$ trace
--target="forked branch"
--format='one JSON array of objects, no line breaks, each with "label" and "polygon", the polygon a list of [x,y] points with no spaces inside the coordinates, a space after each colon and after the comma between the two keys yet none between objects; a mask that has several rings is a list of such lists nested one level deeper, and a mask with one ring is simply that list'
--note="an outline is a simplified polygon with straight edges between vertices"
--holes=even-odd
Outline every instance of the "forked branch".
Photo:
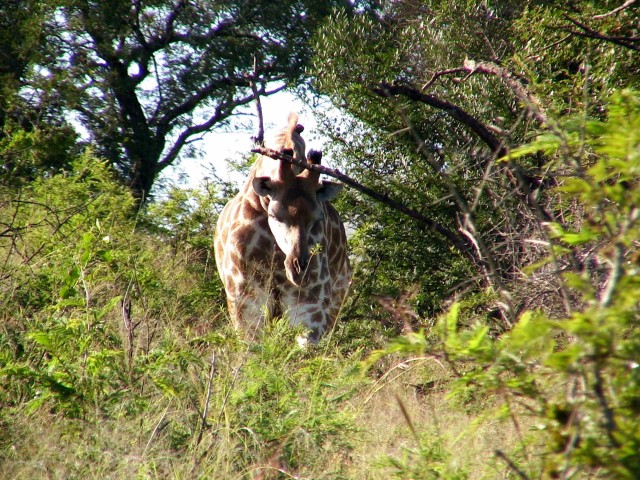
[{"label": "forked branch", "polygon": [[303,160],[299,160],[275,150],[266,148],[253,148],[252,152],[267,156],[274,159],[284,161],[306,169],[318,172],[339,180],[345,184],[366,195],[420,222],[431,230],[443,236],[461,253],[471,260],[474,264],[478,265],[478,260],[471,246],[465,238],[430,218],[383,193],[378,192],[362,184],[345,174],[336,169],[329,168],[320,164],[309,163]]},{"label": "forked branch", "polygon": [[379,86],[372,89],[373,92],[383,97],[403,96],[411,100],[426,104],[440,110],[446,111],[449,115],[466,126],[474,133],[495,153],[497,157],[502,157],[507,155],[507,150],[502,143],[484,124],[457,105],[433,95],[423,93],[412,87],[405,85],[390,84],[383,82]]},{"label": "forked branch", "polygon": [[615,44],[636,51],[640,51],[640,37],[618,36],[612,36],[595,30],[583,23],[571,17],[567,16],[565,18],[581,30],[573,30],[569,28],[563,28],[572,34],[577,36],[596,39]]}]

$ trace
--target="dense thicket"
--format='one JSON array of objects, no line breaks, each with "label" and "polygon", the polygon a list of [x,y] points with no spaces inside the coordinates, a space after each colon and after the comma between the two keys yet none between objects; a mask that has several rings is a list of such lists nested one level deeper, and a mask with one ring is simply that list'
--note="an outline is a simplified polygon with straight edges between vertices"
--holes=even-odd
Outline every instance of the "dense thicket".
[{"label": "dense thicket", "polygon": [[[334,157],[340,160],[347,173],[394,196],[456,235],[456,243],[426,224],[413,221],[351,193],[348,199],[349,220],[357,230],[356,243],[362,249],[364,273],[376,271],[366,288],[382,293],[397,293],[398,284],[415,288],[414,303],[426,313],[442,305],[442,299],[467,286],[490,286],[498,293],[545,251],[529,240],[540,235],[543,222],[557,222],[579,228],[580,213],[557,201],[553,187],[567,172],[542,152],[520,157],[517,162],[507,160],[511,149],[547,129],[556,129],[558,116],[606,117],[608,97],[618,88],[640,88],[638,73],[638,10],[631,7],[611,12],[616,6],[611,2],[583,2],[566,6],[550,2],[399,2],[387,2],[379,15],[350,18],[338,14],[316,39],[317,56],[314,61],[315,87],[350,116],[324,124],[334,141]],[[500,299],[503,320],[509,323],[517,310],[531,306],[531,291],[525,289],[518,295]],[[538,305],[553,306],[554,299],[538,297]]]}]

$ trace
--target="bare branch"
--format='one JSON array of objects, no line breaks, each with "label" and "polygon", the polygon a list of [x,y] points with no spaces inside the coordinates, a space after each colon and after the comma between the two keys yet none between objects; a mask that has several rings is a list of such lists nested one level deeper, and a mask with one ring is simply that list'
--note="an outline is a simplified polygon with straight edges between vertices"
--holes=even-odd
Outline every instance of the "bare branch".
[{"label": "bare branch", "polygon": [[254,80],[252,80],[251,85],[256,104],[256,108],[258,117],[258,131],[256,135],[253,140],[258,145],[263,145],[264,139],[264,123],[262,107],[261,102],[261,98],[259,94],[256,82],[258,78],[257,57],[258,56],[254,56]]},{"label": "bare branch", "polygon": [[553,48],[558,45],[564,42],[570,38],[571,38],[571,33],[569,33],[558,40],[553,42],[550,44],[544,46],[539,49],[533,54],[527,57],[527,59],[532,60],[537,60],[539,57],[539,53]]},{"label": "bare branch", "polygon": [[536,120],[543,125],[547,125],[548,121],[542,106],[538,99],[532,95],[522,83],[512,73],[496,64],[488,62],[473,62],[465,59],[464,66],[470,74],[479,73],[496,76],[504,81],[504,82],[512,91],[526,106]]},{"label": "bare branch", "polygon": [[423,91],[433,84],[436,79],[442,76],[458,73],[468,73],[466,78],[477,73],[499,77],[526,106],[536,120],[543,125],[548,123],[543,107],[539,101],[523,84],[513,73],[494,63],[490,62],[477,62],[466,59],[461,67],[454,68],[440,71],[434,73],[431,78],[421,89]]},{"label": "bare branch", "polygon": [[422,91],[427,90],[439,77],[456,73],[467,72],[467,69],[464,67],[457,67],[459,68],[454,68],[435,72],[427,83],[424,84],[421,88]]},{"label": "bare branch", "polygon": [[616,44],[635,51],[640,51],[640,37],[628,37],[610,36],[592,29],[585,24],[568,16],[564,17],[583,31],[568,30],[573,34],[578,36],[596,39]]},{"label": "bare branch", "polygon": [[388,97],[402,95],[412,100],[420,102],[445,111],[452,117],[462,123],[475,133],[497,156],[501,157],[507,155],[508,151],[499,139],[495,137],[487,127],[477,119],[458,106],[433,95],[425,94],[412,87],[404,85],[394,85],[383,82],[377,87],[372,88],[373,92],[384,97]]},{"label": "bare branch", "polygon": [[299,160],[271,149],[265,148],[253,148],[252,152],[267,156],[274,159],[284,161],[306,169],[318,172],[339,180],[362,193],[416,220],[430,229],[446,238],[457,250],[477,265],[479,261],[475,256],[471,247],[466,240],[444,226],[432,219],[394,199],[385,194],[376,191],[360,183],[336,169],[332,169],[322,165],[309,163],[303,160]]},{"label": "bare branch", "polygon": [[591,17],[595,20],[599,20],[616,14],[632,5],[636,1],[634,0],[627,0],[620,6],[606,13],[598,15]]},{"label": "bare branch", "polygon": [[529,480],[529,477],[516,465],[511,461],[505,453],[500,450],[495,450],[495,455],[503,460],[507,465],[520,479],[525,480]]},{"label": "bare branch", "polygon": [[598,362],[594,362],[593,368],[594,380],[594,384],[593,388],[599,405],[603,413],[604,419],[604,424],[611,446],[615,448],[620,448],[620,443],[614,435],[618,427],[615,419],[614,412],[607,400],[604,391],[604,383]]},{"label": "bare branch", "polygon": [[204,406],[201,418],[200,427],[199,433],[196,441],[196,445],[200,445],[206,426],[207,428],[207,421],[208,413],[210,405],[210,401],[212,392],[212,387],[213,379],[216,373],[216,365],[217,359],[215,349],[212,351],[212,355],[210,363],[211,366],[207,384],[207,389]]},{"label": "bare branch", "polygon": [[[246,105],[255,99],[253,92],[248,96],[219,105],[216,109],[214,114],[206,121],[200,124],[190,126],[186,128],[180,133],[170,149],[157,164],[158,172],[172,163],[176,159],[184,145],[194,136],[207,131],[221,121],[229,117],[237,106]],[[259,95],[270,95],[286,88],[286,85],[284,85],[268,91],[262,89],[258,91]]]},{"label": "bare branch", "polygon": [[[495,158],[508,156],[508,150],[502,142],[491,132],[487,126],[458,106],[433,95],[425,94],[410,86],[391,85],[383,82],[379,88],[373,88],[374,93],[387,97],[395,95],[402,95],[412,100],[426,104],[446,112],[451,116],[465,125],[482,140],[492,151]],[[471,72],[476,72],[500,76],[502,78],[509,81],[515,94],[524,100],[539,121],[547,123],[546,116],[539,110],[533,108],[540,103],[518,82],[512,78],[511,74],[495,64],[465,62],[465,69]],[[509,160],[507,164],[515,179],[513,180],[517,185],[519,190],[529,206],[531,206],[533,197],[530,185],[536,183],[536,179],[522,170],[520,166]],[[536,207],[542,219],[548,221],[553,217],[540,207]]]}]

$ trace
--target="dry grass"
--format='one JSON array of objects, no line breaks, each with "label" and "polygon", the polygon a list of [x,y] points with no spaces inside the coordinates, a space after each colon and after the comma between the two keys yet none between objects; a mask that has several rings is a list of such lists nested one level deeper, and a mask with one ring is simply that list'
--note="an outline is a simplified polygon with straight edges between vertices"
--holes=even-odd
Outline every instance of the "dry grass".
[{"label": "dry grass", "polygon": [[[353,478],[387,479],[396,469],[384,465],[384,458],[391,457],[411,463],[421,461],[412,452],[420,445],[440,446],[443,452],[456,452],[452,457],[443,459],[444,468],[452,472],[468,472],[470,478],[506,478],[504,465],[495,462],[494,451],[499,450],[511,450],[518,441],[518,433],[512,422],[480,419],[484,410],[494,406],[496,399],[471,399],[466,402],[451,399],[448,395],[453,377],[452,372],[430,359],[416,359],[408,362],[399,362],[354,401],[357,410],[356,423],[362,434],[362,439],[353,455]],[[367,471],[367,477],[358,476]],[[379,468],[371,469],[375,464]]]}]

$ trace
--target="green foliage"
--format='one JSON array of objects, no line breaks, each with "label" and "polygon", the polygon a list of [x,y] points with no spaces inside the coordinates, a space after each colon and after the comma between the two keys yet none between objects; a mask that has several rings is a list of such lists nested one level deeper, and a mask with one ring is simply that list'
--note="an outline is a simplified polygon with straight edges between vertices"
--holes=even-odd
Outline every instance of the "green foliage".
[{"label": "green foliage", "polygon": [[456,465],[454,452],[449,452],[438,437],[436,432],[424,432],[423,437],[418,443],[417,447],[404,449],[402,459],[391,456],[383,457],[379,462],[382,467],[391,467],[391,478],[423,480],[435,480],[440,479],[463,480],[470,477],[468,472]]},{"label": "green foliage", "polygon": [[[492,48],[506,57],[511,50],[508,26],[522,9],[518,5],[503,2],[498,6],[477,5],[469,2],[387,2],[380,18],[363,16],[352,18],[336,15],[316,37],[317,54],[313,66],[317,88],[347,114],[337,122],[329,117],[324,126],[327,133],[335,140],[329,148],[346,172],[371,188],[382,191],[453,232],[462,231],[459,224],[466,214],[460,205],[466,204],[473,214],[475,231],[492,246],[500,243],[501,254],[509,259],[497,269],[508,270],[512,258],[502,243],[516,238],[514,231],[522,232],[523,207],[513,200],[512,187],[501,173],[490,169],[493,152],[485,152],[465,127],[442,111],[404,98],[385,99],[375,90],[381,82],[413,86],[417,91],[445,99],[479,119],[490,118],[509,125],[514,139],[523,133],[521,124],[513,128],[514,110],[503,84],[489,77],[486,83],[473,76],[452,85],[431,81],[435,72],[457,67],[467,58],[490,61]],[[445,239],[431,229],[351,191],[340,205],[342,213],[355,231],[350,241],[359,261],[356,288],[368,312],[374,309],[381,318],[388,320],[389,314],[376,306],[376,297],[390,297],[399,300],[404,292],[412,292],[408,308],[423,316],[437,314],[443,301],[462,285],[467,288],[480,288],[478,270]],[[478,36],[479,29],[486,37]]]},{"label": "green foliage", "polygon": [[458,379],[448,395],[453,399],[474,392],[498,399],[490,417],[518,422],[525,413],[535,428],[520,438],[521,447],[514,450],[510,467],[528,478],[567,478],[577,474],[599,478],[636,478],[640,470],[640,433],[637,427],[640,390],[637,355],[640,338],[640,316],[638,306],[640,283],[636,259],[640,227],[638,223],[638,169],[640,165],[640,94],[623,90],[612,97],[609,118],[605,121],[567,122],[558,134],[522,147],[514,154],[532,153],[553,142],[561,153],[556,160],[574,166],[577,172],[559,187],[565,201],[578,201],[585,207],[584,230],[569,232],[557,223],[548,225],[552,241],[571,247],[564,255],[580,255],[576,248],[588,248],[601,267],[597,278],[584,271],[564,274],[565,288],[585,300],[584,307],[573,311],[565,319],[553,319],[539,311],[524,311],[511,331],[495,338],[485,324],[467,326],[460,323],[461,305],[455,304],[431,333],[420,332],[394,340],[387,349],[375,353],[366,366],[389,354],[435,355],[447,363]]},{"label": "green foliage", "polygon": [[[349,347],[353,360],[328,352],[337,349],[333,340],[324,340],[322,350],[300,351],[287,318],[269,325],[258,343],[244,344],[230,330],[230,323],[222,314],[222,290],[208,252],[217,207],[221,201],[213,186],[206,191],[170,192],[165,201],[154,204],[144,212],[136,211],[133,196],[117,182],[109,166],[88,152],[71,162],[70,172],[42,178],[22,188],[18,195],[8,189],[3,191],[0,223],[6,227],[0,246],[4,267],[0,288],[4,300],[0,309],[0,463],[3,473],[17,479],[31,476],[41,458],[54,477],[137,476],[153,477],[208,475],[232,477],[262,472],[270,479],[292,474],[316,477],[318,472],[339,476],[346,470],[357,432],[350,401],[364,381],[352,373],[364,344]],[[75,462],[56,461],[58,446],[62,440],[74,454]],[[128,461],[115,465],[103,451],[116,452]],[[38,434],[38,424],[49,428]]]},{"label": "green foliage", "polygon": [[[314,86],[345,114],[336,121],[335,113],[328,114],[322,127],[333,140],[328,151],[346,172],[369,187],[383,192],[472,243],[478,257],[470,261],[434,230],[378,205],[354,192],[347,192],[339,207],[355,232],[350,239],[358,260],[355,289],[367,315],[372,311],[386,322],[391,316],[378,300],[391,298],[421,316],[436,314],[446,298],[461,290],[482,294],[488,285],[499,298],[506,285],[546,255],[544,244],[530,242],[538,233],[540,220],[563,219],[561,228],[577,235],[564,238],[575,246],[593,243],[595,235],[568,203],[558,203],[554,186],[567,176],[565,161],[551,163],[548,158],[569,158],[567,149],[583,141],[583,129],[596,127],[575,122],[587,115],[595,121],[606,118],[608,97],[617,89],[637,86],[637,8],[615,9],[610,3],[593,0],[565,6],[554,2],[482,2],[428,0],[383,2],[379,16],[334,16],[315,37],[316,55],[311,70],[317,77]],[[503,305],[492,322],[504,325],[499,317],[538,302],[549,310],[561,311],[569,300],[547,302],[525,287],[512,289],[508,300],[496,298]],[[550,245],[565,260],[566,243]],[[623,183],[612,182],[610,189],[624,190]],[[507,151],[509,161],[493,162]],[[556,126],[553,118],[573,119]],[[412,94],[391,94],[393,88]],[[580,159],[588,169],[590,159]]]},{"label": "green foliage", "polygon": [[[157,385],[173,387],[161,365],[184,368],[184,363],[165,349],[160,357],[162,364],[157,361],[149,363],[158,354],[147,349],[148,355],[140,355],[137,363],[133,362],[135,330],[141,321],[124,315],[124,333],[117,319],[125,309],[142,308],[149,315],[156,307],[144,297],[154,290],[161,291],[156,274],[142,263],[156,252],[141,252],[142,244],[133,245],[131,236],[136,234],[132,215],[134,202],[130,194],[116,183],[108,167],[88,153],[73,162],[73,172],[39,180],[23,191],[20,197],[8,198],[3,221],[16,235],[2,245],[8,277],[18,283],[5,282],[2,314],[5,323],[2,346],[22,353],[14,359],[5,356],[1,370],[11,386],[6,392],[5,402],[10,405],[27,395],[26,410],[32,412],[42,405],[69,417],[85,417],[91,412],[135,411],[147,395],[140,392],[123,399],[132,378],[148,378]],[[38,283],[41,297],[36,303],[29,291]],[[133,265],[136,271],[125,271]]]},{"label": "green foliage", "polygon": [[[517,48],[512,58],[513,65],[526,73],[532,84],[532,88],[545,100],[545,106],[557,115],[568,115],[588,109],[592,116],[602,116],[605,112],[603,106],[607,98],[617,89],[640,87],[636,73],[637,55],[622,43],[601,39],[608,37],[633,37],[639,14],[637,8],[627,8],[614,15],[605,15],[616,7],[609,2],[598,0],[589,0],[565,7],[555,2],[532,2],[513,23],[510,31]],[[579,24],[592,31],[582,29]]]},{"label": "green foliage", "polygon": [[71,127],[62,122],[49,123],[48,112],[31,111],[29,106],[15,94],[4,97],[4,105],[0,105],[0,162],[3,166],[0,170],[0,185],[20,186],[43,176],[49,176],[72,168],[71,161],[77,154],[78,148],[76,144],[77,135]]},{"label": "green foliage", "polygon": [[334,455],[347,457],[352,447],[349,432],[354,432],[352,415],[342,404],[355,394],[359,385],[357,379],[349,374],[356,362],[342,362],[339,358],[301,350],[296,345],[296,334],[300,334],[289,326],[288,319],[284,318],[275,322],[265,331],[261,342],[251,348],[242,367],[243,374],[231,392],[229,404],[230,421],[239,428],[238,434],[245,447],[237,461],[244,457],[250,466],[256,459],[277,456],[281,468],[289,472],[324,471],[327,476],[339,475],[341,468],[340,464],[332,464],[331,457],[327,457],[323,451],[336,449]]},{"label": "green foliage", "polygon": [[[15,26],[15,35],[0,32],[7,46],[0,56],[0,157],[3,162],[0,195],[0,472],[10,478],[517,478],[637,478],[640,470],[638,419],[640,412],[638,237],[640,157],[640,95],[626,87],[638,87],[636,41],[637,10],[594,0],[562,7],[548,2],[393,1],[369,10],[369,4],[346,5],[320,30],[331,9],[326,3],[219,2],[197,11],[185,2],[115,2],[13,2],[2,7],[4,25]],[[474,265],[435,233],[349,191],[337,203],[349,223],[355,268],[353,293],[333,331],[316,347],[301,351],[286,318],[271,322],[257,341],[245,343],[230,329],[210,247],[217,213],[232,189],[218,181],[199,190],[170,189],[144,208],[118,180],[132,173],[141,154],[172,162],[178,132],[202,133],[195,119],[225,121],[236,107],[250,101],[257,58],[260,90],[272,79],[298,79],[311,54],[308,34],[315,31],[314,85],[349,115],[321,118],[335,143],[327,148],[341,168],[376,190],[380,189],[465,237],[485,241],[502,284],[488,285],[487,264]],[[405,98],[382,98],[371,88],[383,81],[411,87],[459,106],[488,128],[511,153],[502,161],[449,112]],[[82,111],[81,121],[106,162],[89,151],[79,154],[61,109]],[[455,70],[467,62],[491,62],[504,70],[497,75]],[[498,317],[512,297],[513,326]],[[447,314],[436,316],[452,293],[457,296]],[[391,333],[418,328],[385,344]]]}]

